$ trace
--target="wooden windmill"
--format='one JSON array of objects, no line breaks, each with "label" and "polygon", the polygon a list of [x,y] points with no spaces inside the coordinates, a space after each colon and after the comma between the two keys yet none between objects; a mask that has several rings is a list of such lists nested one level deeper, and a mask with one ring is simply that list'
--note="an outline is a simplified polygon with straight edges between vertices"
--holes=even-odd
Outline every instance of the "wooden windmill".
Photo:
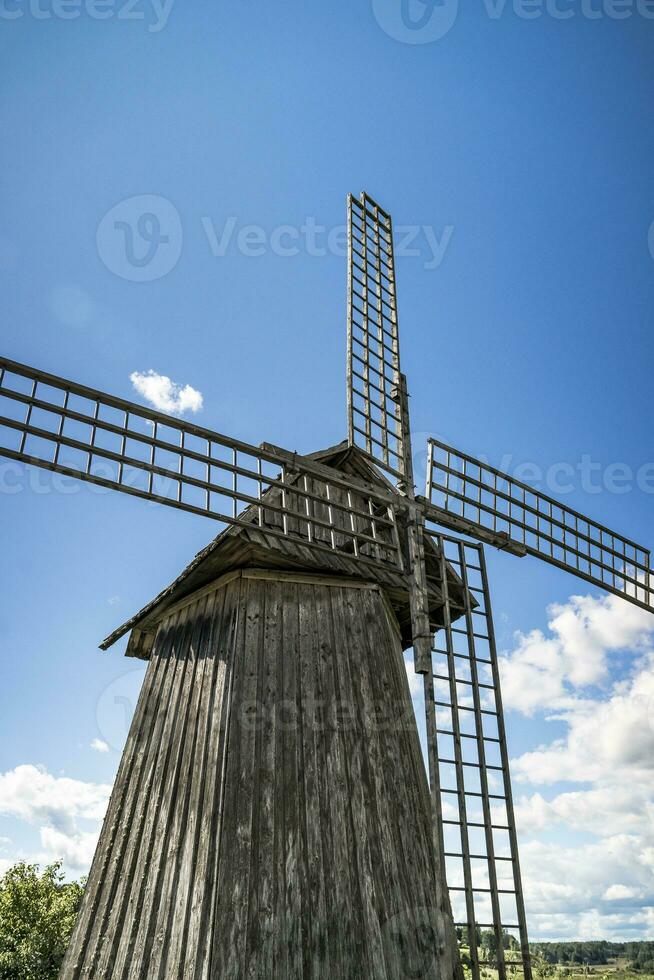
[{"label": "wooden windmill", "polygon": [[[302,456],[265,443],[258,447],[7,360],[0,359],[0,454],[218,520],[225,528],[161,594],[101,644],[104,649],[129,632],[127,655],[150,661],[61,978],[232,980],[238,978],[450,978],[461,975],[455,923],[475,980],[486,962],[505,980],[509,972],[531,976],[497,660],[483,544],[543,559],[648,610],[653,607],[649,552],[527,486],[435,440],[430,440],[426,497],[415,495],[406,381],[401,374],[391,217],[366,195],[348,200],[348,441],[325,451]],[[428,780],[423,763],[402,654],[410,646],[424,686]]]}]

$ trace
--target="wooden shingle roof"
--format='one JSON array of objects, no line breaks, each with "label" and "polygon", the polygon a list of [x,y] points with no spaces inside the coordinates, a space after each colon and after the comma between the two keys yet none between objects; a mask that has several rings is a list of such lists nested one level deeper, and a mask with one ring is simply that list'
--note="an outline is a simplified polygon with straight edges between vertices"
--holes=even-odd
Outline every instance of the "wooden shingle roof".
[{"label": "wooden shingle roof", "polygon": [[[382,588],[397,617],[404,648],[411,646],[411,617],[407,579],[404,571],[393,565],[363,563],[345,550],[317,550],[309,546],[302,539],[266,532],[266,528],[254,524],[228,526],[195,557],[177,578],[144,607],[103,641],[101,649],[106,650],[128,632],[132,633],[126,655],[147,659],[158,624],[171,607],[226,573],[239,568],[259,568],[333,576],[373,582]],[[355,447],[342,443],[308,457],[330,468],[388,491],[394,489]],[[440,587],[440,557],[431,539],[425,542],[427,568],[429,580],[430,618],[435,628],[442,623],[442,599]],[[456,609],[462,586],[457,574],[448,566],[448,593]],[[256,508],[249,508],[242,517],[247,520],[250,514],[254,520]]]}]

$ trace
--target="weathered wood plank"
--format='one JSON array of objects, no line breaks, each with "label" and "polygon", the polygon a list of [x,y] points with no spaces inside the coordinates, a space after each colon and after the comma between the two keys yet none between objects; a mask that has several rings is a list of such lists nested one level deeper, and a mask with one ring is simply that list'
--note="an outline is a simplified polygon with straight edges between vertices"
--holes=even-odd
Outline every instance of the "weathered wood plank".
[{"label": "weathered wood plank", "polygon": [[[217,671],[211,714],[208,720],[211,743],[209,754],[208,777],[203,806],[204,824],[196,866],[196,877],[206,881],[206,899],[194,906],[187,936],[187,962],[191,964],[188,972],[192,980],[207,980],[212,974],[212,945],[216,918],[218,867],[222,834],[229,734],[234,661],[241,603],[241,582],[237,581],[225,587],[225,601],[222,617],[216,625],[217,635],[215,644],[206,654],[216,661]],[[193,965],[193,953],[196,949],[197,955]]]},{"label": "weathered wood plank", "polygon": [[456,949],[432,846],[428,793],[398,633],[380,588],[353,588],[347,583],[259,572],[231,577],[180,605],[160,627],[65,970],[62,980],[278,980],[401,980],[408,966],[428,980],[455,980]]}]

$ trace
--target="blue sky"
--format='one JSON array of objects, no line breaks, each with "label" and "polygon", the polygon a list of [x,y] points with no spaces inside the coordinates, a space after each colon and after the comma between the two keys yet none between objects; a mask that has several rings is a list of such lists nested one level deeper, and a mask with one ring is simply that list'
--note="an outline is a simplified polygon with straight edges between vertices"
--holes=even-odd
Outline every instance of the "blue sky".
[{"label": "blue sky", "polygon": [[[405,27],[399,0],[364,0],[357,4],[173,3],[171,7],[110,2],[101,21],[90,1],[66,6],[2,0],[0,9],[3,97],[0,107],[0,267],[4,355],[126,397],[138,398],[129,375],[152,370],[203,393],[197,422],[255,443],[265,440],[304,452],[344,438],[345,261],[338,247],[347,191],[369,190],[415,238],[397,262],[403,366],[408,375],[416,450],[433,434],[509,469],[528,462],[541,469],[544,490],[567,483],[564,501],[648,545],[654,503],[651,440],[652,313],[654,306],[653,154],[654,22],[651,5],[549,1],[532,20],[518,3],[445,4],[432,10],[412,0],[407,11],[428,33]],[[89,487],[63,495],[46,475],[23,475],[10,493],[5,470],[2,498],[0,813],[1,859],[63,853],[77,874],[84,870],[124,736],[124,709],[139,686],[140,666],[97,650],[98,642],[177,574],[213,533],[208,521]],[[499,645],[507,657],[510,747],[516,769],[532,935],[654,937],[654,843],[651,760],[654,755],[654,688],[649,619],[536,562],[492,554],[489,559]],[[150,267],[147,239],[134,239],[142,265],[129,265],[107,222],[136,222],[146,196],[168,241]],[[616,733],[598,772],[584,755],[594,716]],[[525,714],[519,686],[546,691]],[[631,473],[626,492],[615,492],[615,463]],[[593,493],[581,478],[584,457],[593,465]],[[641,719],[635,736],[626,722]]]}]

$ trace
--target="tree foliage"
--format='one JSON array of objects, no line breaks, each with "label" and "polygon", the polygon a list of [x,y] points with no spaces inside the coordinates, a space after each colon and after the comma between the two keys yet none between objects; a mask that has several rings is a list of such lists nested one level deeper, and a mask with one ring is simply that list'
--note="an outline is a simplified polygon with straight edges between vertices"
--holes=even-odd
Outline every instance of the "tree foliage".
[{"label": "tree foliage", "polygon": [[39,867],[21,862],[9,869],[0,880],[0,980],[56,980],[71,934],[83,892],[83,882],[65,882],[60,862],[47,866],[41,874]]},{"label": "tree foliage", "polygon": [[631,942],[626,944],[626,954],[633,969],[639,972],[650,974],[654,973],[654,942]]},{"label": "tree foliage", "polygon": [[632,970],[648,974],[654,973],[654,942],[635,942],[619,943],[603,941],[543,943],[533,944],[531,948],[533,954],[549,964],[560,964],[571,967],[588,966],[601,966],[621,957],[626,958]]}]

